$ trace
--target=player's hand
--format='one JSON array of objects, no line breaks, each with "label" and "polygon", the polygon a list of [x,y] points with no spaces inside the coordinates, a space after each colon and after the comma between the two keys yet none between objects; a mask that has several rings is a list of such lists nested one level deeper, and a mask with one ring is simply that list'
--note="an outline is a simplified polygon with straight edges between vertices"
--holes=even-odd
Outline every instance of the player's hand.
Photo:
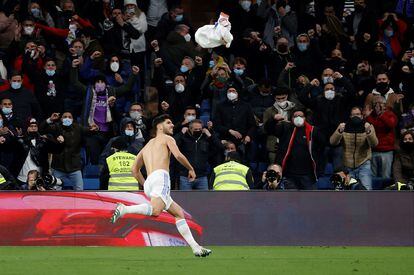
[{"label": "player's hand", "polygon": [[188,178],[189,182],[193,182],[196,178],[196,174],[194,170],[189,170],[188,174]]}]

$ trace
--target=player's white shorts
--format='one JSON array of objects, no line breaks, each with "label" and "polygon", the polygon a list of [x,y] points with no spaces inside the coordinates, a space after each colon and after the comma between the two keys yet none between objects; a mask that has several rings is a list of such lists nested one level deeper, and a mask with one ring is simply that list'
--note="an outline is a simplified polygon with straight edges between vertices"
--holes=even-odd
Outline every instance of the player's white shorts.
[{"label": "player's white shorts", "polygon": [[168,210],[171,205],[173,201],[170,195],[170,177],[168,171],[161,169],[159,169],[152,172],[147,178],[144,184],[144,191],[147,196],[151,198],[156,197],[161,198],[166,205],[164,209]]}]

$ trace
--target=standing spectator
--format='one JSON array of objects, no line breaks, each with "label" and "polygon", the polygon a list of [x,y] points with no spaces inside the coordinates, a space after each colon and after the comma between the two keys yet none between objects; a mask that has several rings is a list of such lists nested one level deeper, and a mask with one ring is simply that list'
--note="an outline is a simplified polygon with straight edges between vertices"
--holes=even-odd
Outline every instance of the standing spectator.
[{"label": "standing spectator", "polygon": [[386,48],[386,55],[392,59],[396,58],[400,55],[404,41],[406,30],[407,32],[407,24],[403,20],[399,19],[395,13],[389,13],[385,12],[383,18],[378,20],[379,32],[379,40],[385,44]]},{"label": "standing spectator", "polygon": [[296,46],[293,51],[294,59],[293,61],[297,71],[305,75],[309,78],[312,79],[317,77],[320,71],[321,65],[323,59],[322,57],[322,53],[320,50],[318,42],[314,39],[310,40],[309,36],[306,34],[300,34],[296,39]]},{"label": "standing spectator", "polygon": [[373,125],[377,137],[379,142],[377,146],[373,148],[372,157],[372,162],[371,166],[374,177],[381,177],[385,179],[391,179],[392,166],[395,142],[395,134],[398,123],[398,118],[392,111],[387,109],[385,98],[381,97],[376,97],[373,102],[372,111],[365,112],[367,122]]},{"label": "standing spectator", "polygon": [[347,123],[340,123],[337,129],[330,138],[330,144],[335,146],[341,143],[343,148],[343,162],[345,167],[348,168],[352,177],[360,180],[367,190],[372,190],[372,172],[371,167],[372,149],[379,143],[375,133],[375,128],[369,123],[364,121],[361,108],[357,107],[352,107],[350,118]]},{"label": "standing spectator", "polygon": [[400,146],[400,150],[396,154],[394,160],[393,169],[393,173],[395,181],[406,184],[411,182],[413,185],[414,181],[414,134],[412,131],[408,131],[401,135]]},{"label": "standing spectator", "polygon": [[189,182],[187,178],[187,170],[179,169],[180,173],[180,190],[190,190],[194,189],[199,190],[208,190],[208,181],[207,176],[209,172],[208,160],[211,153],[222,147],[220,141],[210,133],[208,129],[203,127],[202,121],[195,119],[190,122],[188,128],[185,128],[177,134],[174,137],[181,152],[186,156],[196,172],[197,177],[193,182]]},{"label": "standing spectator", "polygon": [[155,38],[158,41],[162,44],[167,38],[167,37],[177,26],[182,24],[187,26],[191,26],[187,18],[184,14],[184,10],[182,6],[175,4],[177,5],[171,5],[167,13],[164,14],[159,21],[156,29]]},{"label": "standing spectator", "polygon": [[12,131],[15,135],[17,132],[16,133],[17,128],[18,128],[22,129],[24,125],[24,119],[21,118],[16,115],[13,109],[13,102],[8,98],[3,98],[1,101],[1,110],[3,121],[3,125],[8,127],[8,129]]},{"label": "standing spectator", "polygon": [[224,163],[215,167],[212,174],[210,178],[210,182],[214,190],[218,191],[241,190],[250,190],[254,185],[252,173],[250,168],[242,164],[241,163],[241,158],[237,152],[230,152],[226,157]]},{"label": "standing spectator", "polygon": [[252,108],[255,118],[259,123],[263,123],[263,115],[266,109],[270,107],[274,102],[274,92],[276,88],[272,86],[271,81],[267,79],[262,79],[258,84],[254,85],[249,88],[249,92],[247,100]]},{"label": "standing spectator", "polygon": [[51,166],[53,175],[63,181],[65,187],[73,187],[75,191],[83,190],[83,182],[81,170],[82,169],[81,160],[81,147],[86,136],[91,135],[93,131],[74,122],[72,114],[69,112],[64,112],[59,120],[59,114],[54,113],[44,122],[40,126],[41,132],[64,137],[63,151],[52,155],[52,161]]},{"label": "standing spectator", "polygon": [[122,119],[120,125],[123,125],[124,121],[127,121],[132,120],[135,126],[135,139],[138,139],[143,141],[144,142],[148,140],[149,136],[150,125],[149,120],[148,118],[144,116],[144,108],[143,104],[138,102],[133,102],[130,106],[128,115]]},{"label": "standing spectator", "polygon": [[22,87],[22,83],[23,79],[21,73],[15,72],[10,75],[11,88],[7,91],[0,94],[0,98],[2,99],[6,98],[11,100],[13,103],[13,115],[14,115],[20,118],[24,121],[32,117],[39,119],[42,116],[40,107],[38,102],[35,96],[29,91]]},{"label": "standing spectator", "polygon": [[320,172],[319,161],[321,157],[321,148],[323,148],[325,142],[319,129],[309,124],[306,120],[304,111],[297,109],[292,112],[291,123],[281,120],[279,114],[275,115],[273,119],[267,121],[265,125],[266,132],[279,138],[279,144],[278,151],[275,162],[279,167],[278,171],[283,178],[284,185],[286,189],[299,189],[310,190],[315,189],[315,185],[317,177]]}]

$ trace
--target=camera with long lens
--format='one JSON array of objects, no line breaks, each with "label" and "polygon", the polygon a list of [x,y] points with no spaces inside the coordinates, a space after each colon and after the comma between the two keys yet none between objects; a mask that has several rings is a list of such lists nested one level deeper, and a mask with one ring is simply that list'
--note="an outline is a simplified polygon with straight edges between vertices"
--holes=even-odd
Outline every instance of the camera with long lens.
[{"label": "camera with long lens", "polygon": [[330,178],[330,182],[331,182],[335,189],[336,190],[344,190],[345,188],[345,178],[342,178],[341,175],[337,174],[333,174]]},{"label": "camera with long lens", "polygon": [[53,176],[53,175],[48,174],[42,177],[37,177],[35,185],[37,190],[43,190],[41,189],[48,190],[62,190],[62,181],[59,179]]},{"label": "camera with long lens", "polygon": [[270,182],[279,182],[281,177],[279,173],[274,170],[271,169],[266,171],[266,176],[265,176],[267,181]]}]

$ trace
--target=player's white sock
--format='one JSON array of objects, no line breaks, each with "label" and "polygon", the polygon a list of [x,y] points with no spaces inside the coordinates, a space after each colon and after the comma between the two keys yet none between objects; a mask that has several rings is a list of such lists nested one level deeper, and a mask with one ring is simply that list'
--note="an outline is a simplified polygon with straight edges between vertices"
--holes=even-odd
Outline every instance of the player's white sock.
[{"label": "player's white sock", "polygon": [[181,220],[176,220],[176,226],[179,232],[190,246],[193,250],[194,250],[200,247],[199,245],[194,239],[191,232],[189,227],[185,219],[179,219]]},{"label": "player's white sock", "polygon": [[140,214],[148,216],[151,216],[153,208],[152,207],[150,204],[143,203],[143,204],[129,206],[125,206],[125,214]]}]

